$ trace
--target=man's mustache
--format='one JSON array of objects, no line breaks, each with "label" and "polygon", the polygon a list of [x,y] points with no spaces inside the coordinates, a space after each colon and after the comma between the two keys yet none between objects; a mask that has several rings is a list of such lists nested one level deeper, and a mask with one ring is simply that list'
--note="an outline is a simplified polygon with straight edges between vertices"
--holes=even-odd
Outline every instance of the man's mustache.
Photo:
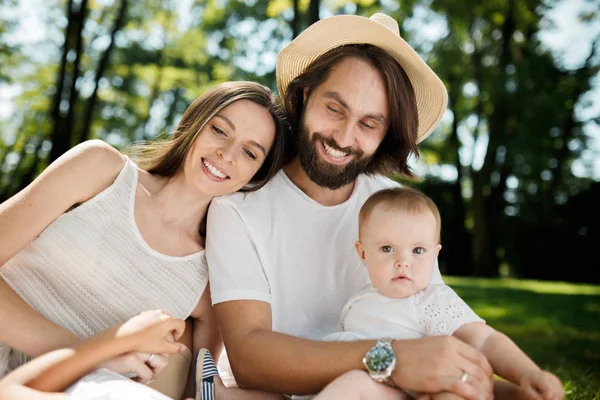
[{"label": "man's mustache", "polygon": [[358,149],[353,148],[352,146],[348,146],[343,148],[337,144],[337,142],[332,138],[326,138],[320,134],[315,132],[313,135],[312,140],[316,142],[318,140],[323,142],[333,149],[339,151],[349,154],[353,154],[360,159],[364,154],[364,152]]}]

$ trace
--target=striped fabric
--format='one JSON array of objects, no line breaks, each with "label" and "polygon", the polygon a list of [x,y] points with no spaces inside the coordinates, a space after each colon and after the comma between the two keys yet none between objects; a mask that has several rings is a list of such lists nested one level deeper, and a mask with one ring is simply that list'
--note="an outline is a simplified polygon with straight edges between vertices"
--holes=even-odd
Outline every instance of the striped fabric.
[{"label": "striped fabric", "polygon": [[[195,400],[215,400],[215,393],[214,376],[219,376],[217,367],[209,351],[205,349],[201,349],[198,354],[196,365],[195,382],[196,380],[196,395]],[[201,358],[202,360],[202,367],[197,366]]]}]

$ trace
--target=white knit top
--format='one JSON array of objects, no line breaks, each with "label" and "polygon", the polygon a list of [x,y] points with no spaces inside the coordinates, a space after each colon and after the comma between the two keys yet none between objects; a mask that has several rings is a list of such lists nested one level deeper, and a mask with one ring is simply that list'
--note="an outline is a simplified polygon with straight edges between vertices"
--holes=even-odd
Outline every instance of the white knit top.
[{"label": "white knit top", "polygon": [[[203,251],[180,257],[165,255],[154,250],[145,242],[135,222],[134,211],[138,171],[137,167],[128,157],[125,165],[111,186],[76,208],[61,215],[25,248],[0,268],[0,276],[31,306],[47,318],[81,338],[90,336],[118,324],[145,310],[161,309],[178,318],[185,319],[191,314],[207,284],[208,272]],[[7,360],[7,346],[0,343],[0,377]],[[10,368],[20,363],[14,359],[23,360],[23,356],[12,350]]]}]

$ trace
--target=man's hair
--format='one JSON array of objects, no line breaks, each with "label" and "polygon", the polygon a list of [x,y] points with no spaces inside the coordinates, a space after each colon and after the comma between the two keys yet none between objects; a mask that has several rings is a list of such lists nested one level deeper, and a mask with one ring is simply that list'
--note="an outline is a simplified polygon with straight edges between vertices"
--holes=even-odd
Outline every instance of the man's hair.
[{"label": "man's hair", "polygon": [[415,94],[411,83],[405,71],[396,60],[379,47],[367,44],[352,44],[338,47],[329,51],[318,58],[300,75],[289,84],[283,99],[285,108],[288,114],[294,138],[298,142],[301,119],[304,108],[304,88],[308,89],[308,98],[314,89],[327,80],[332,68],[346,58],[353,57],[367,62],[379,71],[386,87],[390,117],[389,127],[384,138],[367,167],[364,173],[373,174],[378,173],[386,175],[396,173],[406,177],[414,177],[407,163],[408,157],[411,153],[418,157],[419,153],[417,145],[418,119]]},{"label": "man's hair", "polygon": [[436,221],[437,240],[440,241],[441,225],[441,218],[440,213],[436,205],[427,195],[416,189],[408,187],[398,187],[380,190],[371,195],[360,209],[359,216],[359,238],[362,227],[369,217],[378,206],[383,206],[389,209],[413,213],[422,213],[428,211],[432,213]]}]

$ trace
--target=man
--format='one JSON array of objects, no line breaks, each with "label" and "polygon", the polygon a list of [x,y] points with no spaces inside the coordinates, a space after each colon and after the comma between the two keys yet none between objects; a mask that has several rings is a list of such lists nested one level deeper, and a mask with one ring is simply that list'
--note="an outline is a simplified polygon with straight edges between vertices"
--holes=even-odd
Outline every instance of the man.
[{"label": "man", "polygon": [[[277,64],[277,79],[297,143],[297,156],[264,187],[253,193],[237,194],[214,200],[209,211],[206,254],[209,266],[212,297],[232,370],[238,386],[294,394],[316,393],[341,374],[353,369],[365,369],[362,359],[387,362],[382,371],[370,370],[371,377],[409,390],[428,392],[448,391],[467,399],[492,398],[491,367],[478,351],[450,337],[441,337],[402,341],[374,340],[338,343],[323,342],[318,339],[338,330],[339,315],[348,298],[368,282],[368,276],[354,250],[359,209],[371,193],[398,184],[380,174],[398,173],[411,176],[407,163],[409,154],[418,154],[417,143],[429,135],[439,122],[447,104],[447,94],[443,83],[400,36],[397,22],[382,13],[368,18],[347,15],[329,18],[313,24],[280,52]],[[386,360],[377,359],[382,350],[389,352]],[[433,280],[442,280],[437,267]]]}]

